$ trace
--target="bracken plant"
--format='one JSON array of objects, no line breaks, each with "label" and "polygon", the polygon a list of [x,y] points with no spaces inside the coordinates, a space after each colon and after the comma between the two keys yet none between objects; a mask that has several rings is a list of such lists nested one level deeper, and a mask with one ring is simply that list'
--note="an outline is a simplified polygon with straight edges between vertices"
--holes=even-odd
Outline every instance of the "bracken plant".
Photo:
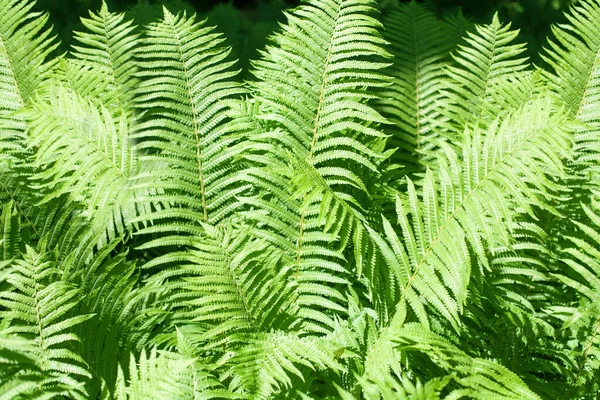
[{"label": "bracken plant", "polygon": [[382,14],[373,0],[308,0],[290,12],[251,65],[251,80],[243,81],[221,33],[190,15],[165,8],[160,19],[141,27],[104,5],[85,19],[67,54],[59,54],[46,14],[34,11],[30,0],[0,0],[0,399],[516,399],[598,399],[600,388],[600,0],[582,0],[569,10],[566,23],[554,26],[539,66],[529,64],[517,32],[494,17],[489,25],[474,25],[460,14],[441,20],[418,3],[389,5]]}]

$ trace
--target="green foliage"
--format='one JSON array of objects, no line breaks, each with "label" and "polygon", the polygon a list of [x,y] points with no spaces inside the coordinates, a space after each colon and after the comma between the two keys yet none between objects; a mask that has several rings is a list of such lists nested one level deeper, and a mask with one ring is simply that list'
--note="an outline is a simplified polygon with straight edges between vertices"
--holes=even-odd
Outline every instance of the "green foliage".
[{"label": "green foliage", "polygon": [[[58,55],[45,13],[36,13],[30,0],[0,0],[0,116],[0,399],[55,398],[160,399],[595,399],[600,392],[600,186],[598,182],[600,101],[600,2],[586,0],[573,7],[540,55],[548,68],[531,66],[518,33],[494,14],[489,24],[474,25],[460,13],[439,19],[421,4],[367,0],[310,0],[282,14],[278,30],[266,19],[254,29],[230,4],[218,7],[203,22],[191,12],[177,12],[177,1],[161,9],[141,2],[126,13],[116,13],[105,3],[83,20],[68,52]],[[266,32],[273,32],[262,50],[252,53]]]}]

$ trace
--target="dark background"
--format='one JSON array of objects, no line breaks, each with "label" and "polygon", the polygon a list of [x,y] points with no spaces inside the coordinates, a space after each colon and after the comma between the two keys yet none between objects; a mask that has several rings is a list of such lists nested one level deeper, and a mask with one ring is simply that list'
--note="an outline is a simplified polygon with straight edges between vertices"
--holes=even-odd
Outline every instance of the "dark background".
[{"label": "dark background", "polygon": [[[277,22],[283,20],[283,10],[299,5],[300,0],[111,0],[106,0],[110,11],[126,12],[128,17],[141,26],[161,17],[163,3],[173,14],[183,9],[190,15],[197,12],[201,19],[208,18],[209,25],[216,25],[218,30],[225,34],[228,43],[233,49],[232,56],[240,60],[240,67],[247,73],[251,60],[256,58],[258,49],[262,48],[267,42],[267,37],[278,27]],[[506,0],[420,0],[441,17],[456,14],[460,10],[475,23],[489,23],[496,10],[502,22],[511,22],[513,27],[521,30],[520,41],[528,43],[529,55],[533,62],[543,63],[538,54],[544,45],[552,24],[565,21],[564,13],[576,0],[526,0],[520,1]],[[79,18],[88,16],[88,10],[99,11],[102,0],[37,0],[36,9],[50,12],[50,19],[61,42],[59,52],[63,53],[68,50],[72,40],[72,32],[83,29]],[[377,3],[383,14],[402,0],[378,0]]]}]

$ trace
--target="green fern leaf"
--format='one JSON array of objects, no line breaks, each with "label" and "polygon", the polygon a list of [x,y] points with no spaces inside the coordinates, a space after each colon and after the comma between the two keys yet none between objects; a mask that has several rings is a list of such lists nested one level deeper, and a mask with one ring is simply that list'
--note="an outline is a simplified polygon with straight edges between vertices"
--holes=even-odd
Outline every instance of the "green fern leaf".
[{"label": "green fern leaf", "polygon": [[320,339],[308,337],[303,338],[280,331],[276,331],[269,333],[261,333],[248,340],[246,346],[239,348],[224,356],[219,364],[227,362],[230,368],[222,377],[231,379],[230,387],[235,391],[249,392],[254,399],[267,399],[292,388],[294,380],[305,380],[301,369],[310,370],[328,368],[332,370],[338,370],[342,367],[335,361]]},{"label": "green fern leaf", "polygon": [[423,154],[436,144],[429,136],[434,134],[431,128],[431,122],[438,114],[436,101],[440,99],[439,83],[445,72],[445,68],[449,62],[449,51],[455,42],[449,40],[444,24],[423,6],[413,1],[390,11],[383,21],[385,29],[384,38],[390,42],[389,50],[394,56],[394,63],[385,72],[394,78],[393,84],[382,92],[383,99],[378,102],[378,109],[395,125],[387,129],[392,134],[387,145],[398,149],[393,156],[394,160],[405,167],[408,173],[419,172],[423,164],[427,164]]},{"label": "green fern leaf", "polygon": [[[187,232],[198,233],[202,230],[198,222],[216,222],[227,216],[221,213],[224,207],[233,201],[235,180],[231,179],[233,154],[227,149],[239,139],[226,132],[226,100],[242,94],[241,85],[233,80],[237,73],[231,69],[233,62],[224,62],[229,50],[218,45],[224,40],[202,22],[196,23],[194,17],[175,16],[165,9],[162,22],[151,25],[139,53],[141,70],[138,75],[141,81],[136,94],[136,101],[141,111],[145,110],[146,116],[136,130],[137,150],[150,153],[143,157],[166,165],[153,171],[152,182],[139,187],[156,188],[164,192],[159,201],[176,204],[169,214],[157,213],[143,217],[157,225],[156,231]],[[175,218],[175,226],[166,225],[165,218]],[[143,232],[152,233],[152,228]]]},{"label": "green fern leaf", "polygon": [[[249,153],[243,157],[251,165],[243,173],[243,178],[256,189],[257,197],[239,197],[247,207],[255,210],[242,214],[263,228],[265,238],[281,249],[295,266],[291,269],[298,284],[299,297],[308,329],[326,333],[334,324],[331,314],[341,312],[344,297],[336,286],[346,284],[351,267],[342,251],[353,241],[358,254],[366,237],[352,228],[360,226],[371,200],[368,194],[369,186],[380,175],[379,166],[390,154],[384,150],[385,137],[377,127],[387,121],[366,102],[374,96],[367,91],[387,86],[387,80],[380,71],[387,65],[383,62],[388,55],[382,48],[384,42],[377,30],[381,26],[372,16],[374,10],[370,1],[328,0],[307,3],[288,15],[288,21],[256,63],[254,73],[258,80],[251,85],[255,95],[254,126],[247,136],[252,138]],[[317,186],[310,184],[314,173],[320,178]],[[362,255],[356,261],[362,264]]]},{"label": "green fern leaf", "polygon": [[554,26],[552,30],[555,38],[549,41],[548,47],[541,56],[549,64],[553,71],[545,73],[551,87],[560,95],[575,118],[583,123],[575,137],[575,146],[576,154],[574,171],[583,176],[584,180],[573,184],[591,185],[597,190],[597,167],[600,156],[600,149],[596,138],[600,123],[600,40],[596,33],[600,28],[600,5],[596,0],[582,1],[572,7],[567,17],[569,24]]},{"label": "green fern leaf", "polygon": [[432,361],[446,370],[458,374],[454,379],[463,388],[455,389],[444,398],[449,400],[460,399],[465,397],[482,400],[487,399],[542,399],[531,391],[519,377],[504,367],[492,361],[470,357],[452,343],[417,324],[408,324],[397,332],[396,342],[401,350],[408,351],[417,351],[433,355]]},{"label": "green fern leaf", "polygon": [[[396,313],[374,347],[373,358],[367,360],[367,378],[372,374],[381,375],[378,371],[386,368],[384,360],[395,361],[389,342],[393,337],[394,327],[400,327],[413,315],[425,328],[430,329],[429,319],[439,312],[438,318],[451,324],[456,332],[460,331],[461,318],[472,270],[472,253],[477,261],[478,273],[481,277],[489,270],[489,251],[500,244],[509,245],[512,241],[510,227],[515,216],[536,207],[549,207],[543,200],[562,188],[555,181],[564,176],[564,160],[568,158],[570,149],[569,124],[548,98],[541,98],[524,107],[502,122],[493,123],[483,135],[476,127],[474,133],[466,130],[461,161],[446,144],[447,159],[440,161],[439,185],[435,182],[433,172],[428,172],[422,186],[422,201],[418,196],[415,187],[409,183],[409,195],[407,203],[398,200],[398,220],[404,239],[400,240],[393,231],[388,230],[389,254],[395,254],[395,260],[388,256],[392,271],[396,271],[402,290]],[[531,174],[532,169],[540,172],[535,175]]]},{"label": "green fern leaf", "polygon": [[140,44],[139,35],[134,32],[135,28],[130,21],[124,22],[124,14],[110,13],[104,0],[98,14],[90,13],[90,19],[81,19],[88,32],[75,32],[75,40],[81,44],[72,46],[71,55],[75,58],[63,60],[62,73],[59,77],[68,82],[68,86],[87,99],[94,101],[99,101],[106,107],[117,113],[124,112],[132,114],[134,105],[134,96],[138,81],[135,75],[137,71],[137,65],[134,54]]},{"label": "green fern leaf", "polygon": [[23,259],[16,260],[11,266],[11,271],[6,280],[13,288],[0,292],[0,304],[3,308],[2,313],[5,334],[26,338],[31,341],[36,350],[32,353],[39,359],[39,369],[48,376],[48,382],[44,384],[51,391],[55,389],[67,390],[76,398],[83,398],[85,393],[83,386],[90,375],[80,356],[73,350],[72,345],[80,339],[70,331],[73,327],[89,319],[91,315],[68,315],[76,306],[80,292],[74,287],[59,279],[60,272],[49,254],[39,253],[29,247]]},{"label": "green fern leaf", "polygon": [[[443,96],[439,101],[445,105],[439,110],[443,117],[436,117],[436,130],[442,137],[446,137],[452,143],[460,143],[460,135],[467,124],[473,124],[485,127],[489,125],[498,114],[498,110],[490,107],[494,102],[494,96],[497,86],[502,87],[508,77],[518,77],[527,66],[525,58],[516,58],[525,51],[523,44],[512,44],[518,35],[518,31],[510,30],[510,24],[502,26],[496,14],[490,25],[476,26],[476,33],[467,32],[466,45],[459,45],[454,58],[458,66],[450,66],[447,73],[448,79],[443,81]],[[502,111],[507,113],[510,109]]]}]

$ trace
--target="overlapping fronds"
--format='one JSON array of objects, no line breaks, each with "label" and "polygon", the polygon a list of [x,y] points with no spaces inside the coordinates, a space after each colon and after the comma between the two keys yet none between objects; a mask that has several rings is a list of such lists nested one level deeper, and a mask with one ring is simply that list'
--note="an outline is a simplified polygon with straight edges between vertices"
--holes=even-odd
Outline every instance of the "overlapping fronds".
[{"label": "overlapping fronds", "polygon": [[[70,201],[64,206],[68,212],[76,212],[81,218],[76,226],[71,226],[63,240],[72,240],[76,236],[81,251],[86,237],[91,245],[103,245],[111,240],[131,234],[134,228],[134,217],[153,211],[149,196],[157,191],[151,188],[139,188],[141,182],[145,183],[143,173],[145,169],[160,168],[159,164],[143,164],[132,147],[130,133],[132,121],[124,113],[114,118],[110,111],[102,105],[98,107],[62,85],[55,85],[47,88],[26,114],[29,146],[35,151],[33,158],[34,175],[30,179],[30,186],[40,191],[43,195],[38,204],[55,201],[66,195]],[[82,223],[87,220],[89,225],[82,234]]]},{"label": "overlapping fronds", "polygon": [[[160,290],[169,292],[169,304],[182,304],[174,309],[173,323],[179,326],[178,331],[186,334],[198,349],[216,362],[222,375],[221,379],[227,381],[232,391],[237,393],[249,392],[256,398],[268,398],[284,388],[292,388],[292,379],[303,379],[300,366],[310,367],[314,364],[322,368],[335,365],[323,342],[312,338],[300,339],[297,335],[302,327],[298,313],[298,304],[295,300],[295,282],[288,279],[291,274],[279,251],[271,248],[264,240],[258,239],[249,228],[229,226],[219,230],[205,225],[205,235],[198,239],[191,250],[181,253],[171,253],[165,257],[178,262],[178,267],[155,275],[153,286]],[[162,264],[166,260],[156,260]]]},{"label": "overlapping fronds", "polygon": [[169,304],[181,304],[174,309],[174,319],[182,331],[190,330],[196,333],[194,340],[203,344],[205,348],[213,349],[228,343],[243,342],[243,336],[248,333],[267,332],[273,329],[291,329],[295,324],[298,329],[297,309],[293,301],[293,284],[286,279],[290,274],[281,260],[281,254],[269,247],[268,243],[257,238],[253,231],[246,227],[224,226],[218,229],[204,224],[206,234],[194,240],[191,250],[179,253],[169,253],[162,259],[156,259],[156,263],[178,263],[177,267],[160,273],[153,277],[153,286],[160,290],[165,290],[170,297]]},{"label": "overlapping fronds", "polygon": [[224,36],[191,15],[163,10],[137,26],[103,4],[84,21],[71,52],[49,61],[54,47],[44,15],[32,12],[33,3],[23,0],[0,0],[0,399],[52,398],[131,399],[436,399],[593,399],[600,390],[600,232],[598,171],[600,104],[600,2],[580,0],[564,25],[557,26],[544,57],[552,72],[527,65],[517,35],[496,16],[461,39],[470,22],[460,15],[440,20],[414,1],[402,6],[368,0],[307,0],[291,11],[253,63],[253,79],[243,84]]},{"label": "overlapping fronds", "polygon": [[[281,32],[272,38],[273,44],[268,47],[261,60],[256,62],[255,76],[260,80],[254,84],[257,100],[261,105],[259,119],[269,122],[265,124],[270,133],[268,138],[280,147],[306,159],[319,170],[323,170],[324,177],[335,187],[362,188],[365,171],[377,172],[377,165],[386,157],[381,154],[383,133],[373,124],[386,122],[374,109],[365,104],[365,100],[373,97],[367,91],[386,86],[387,79],[378,71],[387,65],[383,62],[388,55],[383,49],[384,42],[377,30],[381,25],[371,15],[374,11],[369,1],[338,0],[334,1],[318,1],[302,6],[293,13],[287,15],[288,21]],[[338,167],[337,172],[331,167]]]},{"label": "overlapping fronds", "polygon": [[[356,247],[361,248],[362,235],[352,231],[365,219],[366,207],[371,203],[367,192],[380,174],[379,165],[390,155],[384,151],[385,139],[379,127],[386,120],[367,103],[374,96],[367,91],[384,87],[388,82],[380,71],[388,54],[381,48],[385,42],[377,31],[381,25],[374,19],[371,1],[335,1],[318,1],[306,4],[289,14],[287,23],[278,34],[274,35],[261,60],[255,62],[254,73],[259,80],[251,84],[255,95],[257,123],[251,135],[254,144],[246,157],[254,166],[245,170],[245,179],[267,196],[241,199],[247,204],[262,211],[244,214],[272,230],[266,237],[283,250],[294,263],[294,277],[299,284],[299,300],[306,318],[314,320],[311,329],[327,332],[333,324],[333,318],[317,309],[340,312],[344,307],[335,303],[344,299],[336,287],[345,283],[346,257],[342,253],[353,233]],[[308,307],[315,307],[309,314]]]},{"label": "overlapping fronds", "polygon": [[[401,228],[403,240],[390,228],[386,230],[389,247],[385,258],[403,288],[395,315],[374,346],[374,359],[391,365],[396,363],[390,342],[395,330],[414,317],[429,330],[430,319],[447,321],[458,333],[473,269],[472,261],[476,260],[477,275],[484,276],[489,269],[489,256],[494,247],[502,244],[509,245],[513,242],[510,228],[514,217],[535,207],[548,207],[544,200],[562,187],[555,182],[564,175],[564,159],[568,157],[570,148],[570,128],[565,114],[552,103],[551,98],[541,98],[528,104],[504,120],[494,122],[484,133],[477,127],[473,132],[466,129],[461,159],[457,156],[449,145],[445,145],[446,158],[440,160],[439,182],[430,170],[425,176],[420,196],[409,180],[408,201],[397,200],[398,222]],[[379,379],[386,367],[367,359],[367,378]]]},{"label": "overlapping fronds", "polygon": [[87,214],[91,216],[96,209],[103,209],[106,204],[111,205],[116,201],[115,194],[127,195],[127,179],[136,172],[136,158],[132,150],[127,131],[129,127],[124,117],[116,127],[108,110],[104,108],[98,109],[70,90],[59,86],[54,86],[37,101],[28,113],[28,134],[31,147],[35,149],[35,166],[40,172],[36,174],[34,188],[44,189],[47,193],[42,203],[69,193],[75,201],[83,203]]},{"label": "overlapping fronds", "polygon": [[[36,348],[30,341],[24,338],[13,335],[6,334],[0,330],[0,399],[7,400],[24,397],[32,394],[39,396],[43,395],[43,391],[40,384],[42,383],[43,375],[39,368],[40,360],[36,353]],[[0,268],[5,266],[0,263]]]},{"label": "overlapping fronds", "polygon": [[67,199],[63,197],[43,204],[38,204],[44,197],[44,193],[34,191],[28,186],[30,182],[28,178],[34,173],[31,165],[22,165],[16,168],[7,170],[0,174],[0,204],[12,203],[14,212],[20,218],[21,236],[26,236],[28,241],[36,241],[45,236],[49,243],[55,243],[63,238],[64,231],[71,225],[71,221],[75,216],[65,211]]},{"label": "overlapping fronds", "polygon": [[115,388],[114,397],[121,400],[154,399],[165,398],[175,399],[180,398],[193,398],[196,394],[193,390],[193,386],[187,385],[182,380],[194,361],[168,352],[159,353],[154,347],[147,356],[146,350],[142,351],[138,361],[132,354],[129,364],[129,369],[127,374],[119,367],[118,378]]},{"label": "overlapping fronds", "polygon": [[567,104],[571,112],[580,120],[587,123],[598,122],[598,94],[600,90],[599,64],[600,39],[596,33],[600,27],[600,6],[596,0],[586,0],[573,7],[567,17],[569,24],[555,25],[552,30],[554,36],[549,42],[546,52],[542,54],[543,59],[553,68],[553,73],[547,75],[554,89],[560,94]]},{"label": "overlapping fronds", "polygon": [[589,0],[580,2],[572,8],[567,16],[569,23],[552,27],[554,37],[549,43],[546,52],[542,53],[542,57],[554,71],[545,73],[551,86],[564,100],[573,116],[584,124],[576,136],[576,163],[588,171],[592,170],[596,171],[600,154],[600,149],[597,138],[597,133],[600,128],[600,38],[597,33],[600,29],[600,4],[595,0]]},{"label": "overlapping fronds", "polygon": [[[584,211],[590,219],[588,224],[576,223],[581,230],[581,234],[568,237],[571,246],[563,250],[563,262],[570,268],[562,274],[554,274],[557,278],[570,288],[577,292],[581,299],[579,305],[575,304],[570,307],[556,307],[557,314],[562,316],[564,326],[584,335],[585,339],[580,342],[577,348],[578,354],[578,362],[576,374],[577,383],[586,382],[598,382],[598,362],[600,354],[600,254],[600,235],[599,231],[600,221],[597,210],[593,210],[584,206]],[[600,389],[597,384],[595,389]]]},{"label": "overlapping fronds", "polygon": [[49,15],[37,12],[32,12],[33,3],[25,0],[2,0],[0,7],[4,11],[0,17],[0,74],[1,106],[2,114],[19,108],[28,103],[40,83],[48,76],[55,61],[46,62],[46,58],[57,45],[46,25]]},{"label": "overlapping fronds", "polygon": [[94,314],[91,318],[78,326],[76,331],[82,342],[80,354],[87,364],[93,378],[88,387],[89,396],[96,396],[103,386],[113,389],[117,379],[117,365],[121,362],[126,362],[129,357],[128,350],[140,351],[148,341],[153,328],[164,320],[166,312],[158,308],[149,296],[150,286],[140,289],[140,275],[133,264],[125,260],[125,254],[108,257],[117,245],[117,240],[96,253],[90,264],[76,265],[72,268],[82,274],[76,273],[74,277],[80,284],[82,290],[87,294],[78,305],[78,311],[82,313],[87,311]]},{"label": "overlapping fronds", "polygon": [[489,360],[470,357],[455,344],[450,342],[442,337],[431,332],[424,326],[417,324],[407,324],[400,330],[396,332],[397,336],[394,340],[399,349],[410,352],[416,351],[431,355],[431,361],[443,369],[455,373],[454,380],[460,387],[453,390],[444,398],[449,400],[454,399],[469,398],[482,400],[493,399],[523,399],[540,400],[539,396],[529,389],[525,383],[516,375],[501,365]]},{"label": "overlapping fronds", "polygon": [[128,369],[119,368],[118,379],[115,387],[114,398],[121,400],[156,399],[162,398],[177,399],[245,399],[250,397],[231,392],[224,387],[211,372],[209,367],[203,364],[195,355],[187,353],[187,346],[183,337],[179,335],[180,340],[178,348],[181,352],[159,351],[154,347],[148,354],[144,349],[137,360],[132,354]]},{"label": "overlapping fronds", "polygon": [[[360,382],[364,398],[368,400],[393,400],[440,399],[442,390],[447,386],[450,379],[450,375],[443,378],[434,378],[429,380],[423,384],[420,379],[411,380],[408,376],[404,375],[397,376],[390,374],[385,375],[385,379],[375,382],[361,379]],[[347,392],[343,392],[341,388],[339,388],[343,400],[354,400],[361,397],[356,397]]]},{"label": "overlapping fronds", "polygon": [[8,183],[23,180],[14,178],[17,173],[7,173],[15,168],[15,164],[21,164],[25,162],[25,150],[24,135],[25,125],[22,117],[16,112],[29,103],[35,91],[42,81],[47,78],[55,61],[45,60],[57,45],[51,36],[51,32],[46,26],[48,15],[37,12],[32,12],[33,3],[25,0],[1,0],[0,9],[4,10],[0,18],[0,202],[7,198],[19,202],[20,198],[14,198],[14,188]]},{"label": "overlapping fronds", "polygon": [[[458,323],[471,271],[468,243],[482,267],[488,267],[487,255],[495,245],[510,243],[509,230],[515,215],[530,210],[532,206],[546,207],[545,200],[562,188],[554,182],[564,175],[563,162],[568,156],[570,148],[569,127],[565,115],[547,98],[541,98],[525,106],[503,121],[492,123],[486,132],[465,130],[462,158],[457,156],[449,146],[444,146],[448,159],[440,161],[439,183],[435,182],[433,172],[426,175],[422,190],[422,203],[418,198],[415,189],[409,184],[409,199],[407,204],[398,202],[398,218],[406,244],[395,248],[402,275],[403,296],[423,324],[427,325],[421,307],[425,299],[448,319]],[[414,298],[412,288],[420,294]],[[449,291],[439,290],[443,286]],[[394,243],[400,242],[392,237]]]},{"label": "overlapping fronds", "polygon": [[182,377],[182,384],[193,388],[195,398],[206,399],[242,399],[246,397],[242,394],[236,393],[226,388],[223,382],[217,378],[218,371],[214,364],[212,364],[205,358],[201,357],[197,347],[180,332],[182,331],[177,330],[177,342],[176,346],[179,354],[179,358],[195,360],[188,370],[186,375]]},{"label": "overlapping fronds", "polygon": [[228,363],[229,371],[222,376],[227,379],[231,378],[230,387],[235,391],[248,392],[254,399],[269,399],[281,392],[285,393],[293,388],[296,380],[305,381],[303,371],[308,371],[327,368],[333,371],[338,371],[343,368],[335,360],[332,353],[323,340],[313,337],[302,337],[281,331],[276,331],[268,333],[260,333],[251,338],[247,339],[247,345],[237,349],[229,355],[225,355],[219,363]]}]

